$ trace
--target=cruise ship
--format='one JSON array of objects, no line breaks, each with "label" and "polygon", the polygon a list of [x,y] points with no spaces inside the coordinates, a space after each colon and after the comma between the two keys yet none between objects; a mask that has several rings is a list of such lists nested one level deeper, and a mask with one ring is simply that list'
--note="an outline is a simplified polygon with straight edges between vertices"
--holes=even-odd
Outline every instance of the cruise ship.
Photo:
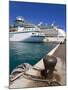
[{"label": "cruise ship", "polygon": [[8,40],[12,41],[16,41],[31,42],[63,42],[65,39],[65,32],[61,29],[60,29],[56,26],[53,25],[55,24],[48,25],[44,25],[40,22],[38,25],[30,24],[32,23],[28,23],[24,20],[25,19],[20,16],[19,16],[17,17],[16,18],[16,19],[12,25],[10,25],[9,30],[9,35],[10,39]]}]

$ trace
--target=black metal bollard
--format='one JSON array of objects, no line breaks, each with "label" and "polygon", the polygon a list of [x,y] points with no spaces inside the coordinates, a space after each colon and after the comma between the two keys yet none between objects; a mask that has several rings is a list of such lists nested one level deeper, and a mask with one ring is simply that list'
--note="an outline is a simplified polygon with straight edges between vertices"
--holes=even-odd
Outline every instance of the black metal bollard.
[{"label": "black metal bollard", "polygon": [[57,61],[56,57],[47,55],[47,57],[46,55],[43,59],[44,67],[46,68],[40,73],[47,78],[49,76],[47,75],[52,75],[56,65]]}]

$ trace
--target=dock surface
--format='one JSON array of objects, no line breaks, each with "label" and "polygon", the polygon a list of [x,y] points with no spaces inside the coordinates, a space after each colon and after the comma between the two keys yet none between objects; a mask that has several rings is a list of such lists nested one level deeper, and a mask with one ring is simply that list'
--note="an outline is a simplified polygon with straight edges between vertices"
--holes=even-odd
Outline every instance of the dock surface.
[{"label": "dock surface", "polygon": [[[45,87],[49,85],[43,80],[42,82],[40,78],[40,80],[36,80],[39,79],[36,77],[41,77],[40,70],[43,70],[44,69],[43,60],[41,59],[38,63],[33,66],[33,68],[29,69],[26,73],[26,75],[23,75],[23,72],[21,76],[12,82],[10,84],[9,88],[23,88],[38,87]],[[58,63],[57,61],[56,70],[58,70],[54,72],[55,79],[62,85],[66,85],[66,47],[65,42],[64,44],[60,44],[54,52],[53,55],[57,57]],[[32,75],[32,77],[30,76],[28,75]],[[37,79],[34,78],[35,76],[36,78]]]}]

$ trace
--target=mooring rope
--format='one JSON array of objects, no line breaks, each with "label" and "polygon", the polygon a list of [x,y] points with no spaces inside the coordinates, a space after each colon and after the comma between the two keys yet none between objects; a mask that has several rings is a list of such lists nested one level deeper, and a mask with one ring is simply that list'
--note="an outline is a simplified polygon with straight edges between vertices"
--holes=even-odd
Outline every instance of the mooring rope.
[{"label": "mooring rope", "polygon": [[41,82],[45,82],[45,83],[49,85],[47,86],[61,86],[61,85],[58,81],[54,80],[51,80],[51,81],[47,79],[41,78],[40,76],[36,76],[24,73],[23,76],[25,79],[36,81]]},{"label": "mooring rope", "polygon": [[[19,79],[20,76],[22,76],[26,79],[35,81],[40,82],[44,82],[49,86],[61,86],[61,85],[58,81],[54,80],[50,80],[43,78],[40,76],[31,75],[24,72],[22,73],[20,74],[22,75],[19,75],[19,78],[17,75],[17,78],[14,78],[16,79],[11,81],[11,82],[15,81],[18,77]],[[32,69],[37,70],[38,72],[42,72],[41,71],[39,68],[33,67],[32,67]]]}]

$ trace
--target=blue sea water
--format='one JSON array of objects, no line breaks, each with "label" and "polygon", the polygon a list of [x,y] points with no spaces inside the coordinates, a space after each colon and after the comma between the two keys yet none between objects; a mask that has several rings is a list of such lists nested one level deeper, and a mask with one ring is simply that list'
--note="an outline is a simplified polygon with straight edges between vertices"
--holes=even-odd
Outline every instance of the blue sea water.
[{"label": "blue sea water", "polygon": [[32,65],[36,64],[39,60],[45,56],[49,51],[53,49],[56,45],[55,43],[30,43],[16,42],[10,42],[10,58],[9,56],[10,60],[9,63],[10,61],[10,67],[9,65],[10,70],[10,74],[11,72],[15,67],[16,69],[16,65],[17,66],[20,64],[24,63],[28,63]]}]

